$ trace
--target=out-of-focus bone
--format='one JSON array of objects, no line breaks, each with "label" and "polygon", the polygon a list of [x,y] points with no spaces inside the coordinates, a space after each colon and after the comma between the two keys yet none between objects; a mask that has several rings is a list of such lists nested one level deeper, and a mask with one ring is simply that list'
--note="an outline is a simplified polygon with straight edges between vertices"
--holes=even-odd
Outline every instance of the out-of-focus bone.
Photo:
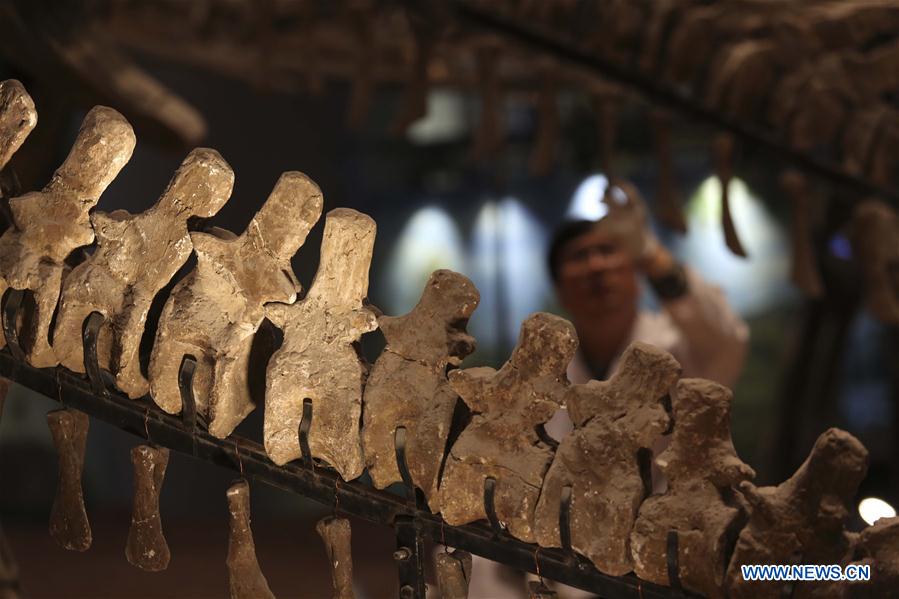
[{"label": "out-of-focus bone", "polygon": [[721,204],[722,224],[726,244],[733,254],[745,258],[747,255],[737,233],[733,220],[731,211],[729,191],[730,182],[733,175],[733,153],[734,139],[728,134],[720,134],[713,140],[713,151],[715,167],[721,186]]},{"label": "out-of-focus bone", "polygon": [[811,207],[807,182],[801,173],[794,170],[790,170],[783,173],[780,180],[781,187],[788,196],[792,207],[791,237],[792,251],[792,257],[791,280],[809,297],[820,297],[823,292],[823,286],[815,262],[815,253],[812,243],[810,217]]},{"label": "out-of-focus bone", "polygon": [[899,517],[879,519],[871,526],[861,531],[854,549],[858,559],[852,563],[857,566],[866,565],[871,569],[871,580],[851,582],[846,594],[850,599],[872,599],[889,596],[899,588]]},{"label": "out-of-focus bone", "polygon": [[228,552],[226,562],[229,574],[230,599],[275,599],[258,564],[250,522],[251,516],[249,483],[242,479],[234,483],[226,493],[229,505],[230,525]]},{"label": "out-of-focus bone", "polygon": [[37,123],[37,114],[33,101],[21,83],[16,80],[11,79],[0,82],[0,169],[4,169],[11,158],[24,142]]},{"label": "out-of-focus bone", "polygon": [[175,286],[162,312],[150,363],[149,380],[153,399],[165,412],[178,413],[181,409],[178,375],[183,356],[192,355],[198,360],[193,389],[199,413],[207,418],[210,433],[220,438],[226,437],[255,407],[248,388],[248,365],[253,337],[265,315],[263,304],[274,301],[293,302],[300,288],[289,262],[319,217],[322,209],[322,195],[315,183],[298,171],[283,174],[266,202],[241,236],[195,232],[190,234],[198,260],[197,267]]},{"label": "out-of-focus bone", "polygon": [[[869,453],[856,438],[844,431],[832,428],[818,438],[808,458],[791,478],[775,487],[756,487],[747,481],[740,484],[739,490],[748,502],[750,520],[741,531],[731,559],[727,575],[728,596],[734,599],[774,599],[782,596],[784,583],[771,581],[747,581],[743,579],[740,566],[748,564],[788,564],[794,561],[801,564],[839,564],[845,562],[851,548],[851,540],[845,528],[857,489],[867,470]],[[807,582],[797,586],[794,597],[820,597],[824,588],[831,589],[825,582]]]},{"label": "out-of-focus bone", "polygon": [[475,50],[476,75],[481,102],[480,121],[476,130],[473,134],[474,138],[472,152],[473,158],[478,161],[493,157],[503,144],[502,116],[503,118],[501,80],[496,74],[501,62],[500,46],[498,41],[492,40],[478,46]]},{"label": "out-of-focus bone", "polygon": [[186,261],[193,249],[186,223],[191,216],[211,217],[228,201],[235,178],[229,166],[215,150],[198,148],[187,156],[158,202],[150,209],[137,215],[118,210],[112,213],[94,212],[91,219],[98,243],[97,249],[68,275],[63,285],[54,337],[53,348],[61,364],[75,372],[84,372],[82,334],[83,321],[94,311],[100,312],[106,319],[99,335],[98,359],[100,366],[115,374],[117,386],[134,399],[149,392],[149,385],[140,370],[139,347],[152,300]]},{"label": "out-of-focus bone", "polygon": [[58,362],[49,342],[50,323],[60,294],[65,259],[73,250],[94,242],[94,232],[89,219],[89,211],[97,202],[102,193],[129,159],[135,144],[134,134],[128,122],[114,109],[97,106],[87,114],[69,155],[42,191],[28,193],[10,200],[14,224],[0,238],[0,296],[8,288],[34,291],[36,306],[31,325],[22,337],[28,361],[35,367],[55,366]]},{"label": "out-of-focus bone", "polygon": [[63,548],[78,551],[85,551],[91,546],[92,538],[90,526],[85,509],[82,491],[82,475],[89,422],[89,416],[74,409],[63,409],[49,412],[47,416],[48,423],[58,455],[59,464],[57,489],[50,515],[49,531],[52,538]]},{"label": "out-of-focus bone", "polygon": [[322,519],[316,525],[316,531],[322,539],[324,543],[329,562],[332,582],[332,599],[354,599],[352,580],[351,528],[348,519],[330,516]]},{"label": "out-of-focus bone", "polygon": [[549,420],[561,405],[568,384],[566,369],[577,347],[577,337],[573,326],[565,319],[545,313],[535,313],[523,322],[518,342],[510,358],[499,371],[486,367],[452,371],[449,377],[451,386],[474,412],[472,420],[453,445],[447,458],[437,500],[444,518],[452,526],[487,518],[484,502],[485,481],[489,477],[496,479],[494,504],[498,520],[505,523],[513,536],[529,542],[535,541],[534,514],[542,482],[553,456],[552,448],[540,439],[536,428]]},{"label": "out-of-focus bone", "polygon": [[732,394],[728,389],[714,382],[702,379],[682,379],[676,386],[672,398],[673,416],[675,423],[671,443],[655,460],[668,478],[668,488],[664,494],[650,496],[641,506],[631,537],[631,549],[635,573],[642,579],[661,584],[669,584],[667,562],[667,540],[670,531],[678,533],[678,576],[684,588],[712,598],[722,597],[727,555],[737,529],[742,522],[739,502],[727,499],[733,497],[732,485],[755,477],[754,471],[737,457],[732,443],[729,423]]},{"label": "out-of-focus bone", "polygon": [[639,456],[650,449],[668,427],[669,419],[662,402],[680,375],[681,367],[669,353],[647,344],[635,342],[623,354],[621,364],[609,381],[595,381],[570,387],[566,397],[566,405],[575,427],[574,431],[562,439],[544,482],[536,512],[537,543],[545,547],[560,547],[559,519],[562,488],[571,486],[570,523],[571,546],[592,560],[600,571],[613,575],[623,575],[634,569],[630,551],[630,534],[645,492]]},{"label": "out-of-focus bone", "polygon": [[381,316],[378,323],[388,344],[376,362],[366,383],[364,399],[362,442],[366,466],[376,488],[382,488],[402,480],[397,464],[395,444],[396,429],[406,427],[405,458],[413,483],[423,491],[433,512],[439,511],[437,504],[438,474],[445,452],[450,427],[458,396],[449,385],[446,374],[448,366],[458,366],[463,358],[475,350],[475,341],[465,330],[469,318],[479,302],[479,293],[471,281],[462,275],[446,270],[439,270],[432,274],[416,307],[406,315],[397,317]]},{"label": "out-of-focus bone", "polygon": [[169,458],[169,450],[165,448],[157,448],[146,445],[141,445],[132,449],[131,457],[134,468],[134,500],[131,525],[125,550],[126,558],[132,565],[147,571],[161,571],[167,568],[170,558],[170,551],[163,533],[159,507],[159,497]]},{"label": "out-of-focus bone", "polygon": [[346,481],[361,476],[364,467],[359,431],[363,384],[367,369],[355,347],[362,335],[377,328],[376,314],[363,303],[368,291],[369,271],[376,231],[375,221],[356,210],[340,208],[327,213],[321,251],[320,265],[311,288],[304,299],[292,305],[273,303],[266,306],[266,316],[285,333],[283,343],[270,360],[267,371],[264,440],[267,453],[276,464],[281,465],[302,456],[298,433],[305,398],[312,399],[313,414],[308,440],[311,453],[334,467]]},{"label": "out-of-focus bone", "polygon": [[886,204],[878,200],[867,200],[857,205],[851,223],[851,242],[864,276],[866,301],[869,311],[880,320],[888,324],[899,324],[899,240],[899,215]]},{"label": "out-of-focus bone", "polygon": [[542,80],[537,99],[537,130],[535,134],[534,146],[529,159],[529,172],[536,176],[546,175],[551,169],[555,158],[560,126],[557,103],[557,83],[550,64],[545,64],[540,70]]},{"label": "out-of-focus bone", "polygon": [[438,553],[435,559],[437,584],[441,599],[467,599],[472,568],[472,557],[470,553],[457,549],[450,553]]}]

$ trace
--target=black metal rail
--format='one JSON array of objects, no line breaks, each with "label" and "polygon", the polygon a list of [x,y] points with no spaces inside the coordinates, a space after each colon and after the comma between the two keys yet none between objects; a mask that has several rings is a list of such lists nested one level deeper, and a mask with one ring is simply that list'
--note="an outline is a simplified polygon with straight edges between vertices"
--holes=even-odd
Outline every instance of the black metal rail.
[{"label": "black metal rail", "polygon": [[854,193],[856,197],[879,196],[899,208],[899,190],[879,185],[869,179],[848,173],[833,161],[821,159],[788,146],[769,132],[745,123],[702,105],[692,97],[628,67],[620,65],[577,47],[573,42],[562,39],[555,33],[531,24],[526,24],[498,13],[485,7],[485,3],[476,4],[467,0],[456,0],[453,4],[457,17],[463,21],[522,44],[551,57],[594,73],[604,79],[615,82],[636,91],[653,103],[671,108],[691,117],[732,133],[772,154],[784,165],[791,165],[813,174]]},{"label": "black metal rail", "polygon": [[62,367],[39,369],[24,363],[15,330],[22,304],[21,291],[8,290],[0,303],[6,347],[0,354],[0,376],[155,444],[238,472],[244,477],[304,496],[347,515],[394,528],[398,546],[394,554],[399,576],[400,599],[425,599],[423,539],[453,547],[593,593],[607,599],[694,597],[678,588],[676,555],[668,566],[674,577],[672,588],[645,582],[632,575],[617,577],[600,573],[592,563],[570,550],[568,525],[569,503],[563,500],[560,517],[563,541],[567,549],[546,549],[516,539],[507,534],[496,519],[492,498],[494,485],[485,484],[485,506],[492,522],[458,526],[447,525],[439,516],[421,508],[405,465],[405,429],[399,429],[396,436],[397,462],[407,486],[405,498],[360,482],[344,482],[335,471],[313,462],[305,438],[312,415],[312,404],[304,405],[304,415],[298,430],[304,458],[280,467],[271,462],[260,443],[237,436],[221,439],[211,436],[198,420],[192,391],[193,357],[184,358],[179,379],[184,407],[181,417],[164,413],[148,398],[133,400],[108,387],[108,375],[97,366],[96,339],[103,318],[96,312],[86,319],[83,334],[86,376],[76,374]]}]

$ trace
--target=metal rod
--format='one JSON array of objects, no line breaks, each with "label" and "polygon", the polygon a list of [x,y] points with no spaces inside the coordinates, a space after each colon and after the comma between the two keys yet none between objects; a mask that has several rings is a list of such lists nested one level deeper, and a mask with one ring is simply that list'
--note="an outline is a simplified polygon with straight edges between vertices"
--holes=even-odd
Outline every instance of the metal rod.
[{"label": "metal rod", "polygon": [[[152,439],[153,443],[238,472],[242,466],[244,476],[308,498],[328,507],[335,505],[335,493],[339,493],[340,512],[380,525],[395,527],[399,517],[411,518],[421,537],[467,551],[518,569],[536,573],[535,545],[522,542],[507,535],[498,536],[483,522],[460,526],[449,526],[437,515],[410,505],[404,498],[386,491],[380,491],[360,482],[343,482],[337,473],[325,467],[305,468],[299,460],[280,467],[273,464],[259,443],[235,435],[222,441],[199,427],[193,431],[186,430],[180,417],[163,412],[147,399],[132,400],[112,389],[105,398],[92,393],[88,380],[61,367],[54,369],[38,369],[16,361],[8,351],[0,351],[0,376],[11,379],[35,392],[79,410],[143,439]],[[568,553],[561,550],[540,548],[540,576],[596,593],[607,599],[665,598],[694,596],[642,581],[632,575],[617,577],[604,574],[585,561],[573,564]],[[234,457],[236,443],[240,449],[240,464]]]},{"label": "metal rod", "polygon": [[791,164],[805,171],[813,173],[833,183],[852,189],[862,197],[876,195],[891,202],[895,207],[899,207],[899,190],[883,187],[868,179],[852,175],[843,170],[834,161],[818,159],[807,153],[789,147],[769,133],[704,106],[694,98],[673,88],[660,85],[658,79],[645,76],[629,66],[620,65],[578,48],[572,43],[559,39],[549,32],[484,9],[467,0],[456,0],[454,4],[456,13],[462,20],[522,43],[536,50],[560,60],[589,70],[604,78],[634,89],[655,104],[664,105],[733,133],[773,154],[781,167]]},{"label": "metal rod", "polygon": [[105,321],[105,316],[98,311],[94,311],[84,320],[82,330],[83,358],[83,364],[92,390],[95,394],[103,396],[107,394],[107,390],[102,375],[98,360],[98,342],[100,329]]}]

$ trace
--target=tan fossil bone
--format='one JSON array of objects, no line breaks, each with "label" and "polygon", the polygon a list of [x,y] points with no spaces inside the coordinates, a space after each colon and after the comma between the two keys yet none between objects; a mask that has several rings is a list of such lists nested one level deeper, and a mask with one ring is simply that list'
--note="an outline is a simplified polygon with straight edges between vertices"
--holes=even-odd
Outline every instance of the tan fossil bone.
[{"label": "tan fossil bone", "polygon": [[69,155],[42,191],[28,193],[9,200],[14,223],[0,238],[0,295],[8,288],[33,291],[35,296],[35,313],[22,337],[27,359],[34,367],[56,366],[57,360],[49,342],[50,325],[58,300],[65,266],[63,261],[73,250],[94,242],[94,232],[87,214],[130,157],[135,144],[134,134],[128,122],[114,109],[97,106],[86,115]]},{"label": "tan fossil bone", "polygon": [[874,599],[878,597],[888,597],[899,588],[899,517],[879,518],[873,525],[862,530],[858,537],[855,549],[857,560],[851,563],[857,566],[870,566],[870,580],[851,583],[845,594],[852,599]]},{"label": "tan fossil bone", "polygon": [[528,595],[528,599],[559,599],[559,596],[557,592],[547,587],[543,581],[540,580],[536,581],[528,581],[527,587]]},{"label": "tan fossil bone", "polygon": [[89,416],[74,409],[62,409],[49,412],[47,416],[48,423],[59,460],[57,489],[50,515],[49,530],[51,536],[57,544],[66,549],[78,551],[86,551],[92,543],[91,529],[85,509],[82,488],[82,475],[89,423]]},{"label": "tan fossil bone", "polygon": [[851,242],[864,276],[866,303],[869,311],[880,320],[888,324],[899,324],[899,240],[899,214],[882,201],[876,200],[866,200],[856,206],[851,223]]},{"label": "tan fossil bone", "polygon": [[[809,456],[791,478],[777,486],[758,488],[746,481],[739,485],[739,490],[748,502],[750,520],[741,531],[731,558],[727,576],[728,596],[734,599],[762,599],[782,597],[784,582],[764,581],[747,581],[743,579],[740,566],[748,564],[789,564],[795,560],[801,564],[838,564],[844,561],[851,547],[851,539],[845,527],[860,483],[864,477],[868,467],[868,452],[856,438],[842,430],[831,428],[819,436]],[[820,596],[816,591],[825,583],[808,581],[799,586],[793,596],[800,597]]]},{"label": "tan fossil bone", "polygon": [[634,569],[630,551],[630,535],[645,493],[639,455],[647,455],[668,427],[669,419],[662,402],[679,377],[682,368],[669,353],[647,344],[634,341],[623,354],[620,365],[610,380],[570,386],[566,398],[566,405],[575,430],[562,439],[544,481],[536,513],[536,534],[538,544],[544,547],[560,547],[560,506],[563,487],[571,487],[569,528],[572,548],[591,559],[600,571],[613,575],[623,575]]},{"label": "tan fossil bone", "polygon": [[726,244],[733,254],[745,258],[747,254],[736,230],[732,216],[729,188],[733,173],[733,163],[734,139],[728,134],[718,134],[713,141],[713,154],[716,173],[719,179],[721,187],[721,211],[722,225]]},{"label": "tan fossil bone", "polygon": [[11,158],[24,142],[37,123],[37,113],[32,99],[20,82],[14,79],[10,79],[0,82],[0,169],[4,169]]},{"label": "tan fossil bone", "polygon": [[333,516],[329,516],[317,521],[316,530],[324,544],[328,558],[332,583],[332,599],[354,599],[353,583],[353,573],[351,547],[351,528],[350,523],[347,519]]},{"label": "tan fossil bone", "polygon": [[641,505],[631,536],[631,548],[635,574],[641,578],[659,584],[669,584],[667,562],[667,541],[669,532],[676,531],[678,535],[678,576],[684,588],[711,597],[722,597],[727,551],[735,535],[734,528],[740,525],[742,513],[738,502],[727,500],[735,495],[731,486],[755,477],[755,472],[738,458],[733,446],[729,427],[732,393],[727,388],[706,379],[681,379],[672,393],[673,418],[675,422],[670,445],[655,460],[668,478],[668,488],[664,494],[651,496]]},{"label": "tan fossil bone", "polygon": [[85,372],[81,329],[85,320],[95,310],[106,318],[98,339],[98,363],[116,376],[116,385],[134,399],[149,392],[149,384],[140,370],[139,347],[152,301],[187,260],[193,248],[187,227],[188,217],[211,217],[222,207],[229,197],[233,186],[234,176],[229,166],[215,150],[201,148],[193,151],[187,156],[157,203],[145,212],[135,215],[119,210],[110,213],[94,212],[90,218],[97,237],[97,249],[68,275],[63,284],[53,343],[53,348],[61,364],[75,372]]},{"label": "tan fossil bone", "polygon": [[405,458],[413,483],[423,491],[432,510],[437,512],[438,477],[458,396],[447,380],[447,368],[456,366],[475,349],[475,339],[466,333],[467,321],[479,303],[479,294],[473,283],[463,275],[447,270],[437,270],[429,277],[419,302],[408,314],[399,317],[383,316],[377,320],[388,345],[375,363],[365,387],[363,416],[362,443],[366,466],[376,488],[383,488],[402,480],[397,463],[395,439],[398,427],[406,428]]},{"label": "tan fossil bone", "polygon": [[535,541],[534,514],[542,482],[553,456],[553,449],[540,438],[535,428],[549,420],[561,405],[568,382],[566,369],[576,350],[577,338],[573,325],[564,319],[547,313],[534,313],[523,322],[518,342],[510,358],[499,371],[485,367],[457,370],[449,373],[450,384],[472,410],[473,418],[454,443],[447,458],[437,500],[444,518],[450,525],[461,525],[487,517],[484,501],[486,479],[495,478],[495,510],[498,520],[506,525],[513,536],[528,542]]},{"label": "tan fossil bone", "polygon": [[255,407],[248,388],[248,365],[253,337],[265,315],[263,304],[274,301],[293,302],[300,288],[289,262],[319,217],[322,209],[322,196],[318,186],[301,172],[283,173],[266,202],[253,218],[245,232],[239,236],[222,232],[217,235],[195,232],[190,234],[198,260],[197,267],[175,286],[162,312],[150,361],[149,378],[152,398],[165,412],[178,413],[182,408],[177,376],[184,355],[192,355],[198,362],[193,384],[198,413],[207,419],[210,433],[220,438],[226,437]]},{"label": "tan fossil bone", "polygon": [[127,560],[133,565],[144,570],[153,572],[165,570],[168,566],[170,559],[170,551],[163,533],[159,507],[159,497],[169,459],[169,449],[140,445],[131,450],[131,458],[134,469],[134,499],[132,517],[125,552]]},{"label": "tan fossil bone", "polygon": [[226,492],[229,509],[229,533],[228,552],[226,562],[229,574],[230,599],[275,599],[261,570],[257,559],[254,540],[251,528],[250,489],[247,480],[239,479]]},{"label": "tan fossil bone", "polygon": [[815,261],[815,254],[811,236],[811,207],[809,197],[808,183],[802,174],[794,170],[788,170],[781,175],[780,182],[782,188],[789,198],[792,209],[791,235],[792,255],[791,280],[809,297],[820,297],[823,293],[823,287]]},{"label": "tan fossil bone", "polygon": [[269,457],[279,466],[302,456],[298,434],[305,399],[311,399],[313,412],[308,440],[311,453],[334,467],[346,481],[362,475],[363,461],[359,427],[360,423],[363,386],[367,368],[356,347],[362,335],[377,328],[376,313],[363,303],[368,293],[369,273],[377,225],[370,217],[354,210],[339,207],[326,215],[318,272],[306,297],[292,305],[273,303],[266,305],[266,316],[284,332],[284,342],[269,361],[266,380],[266,405],[264,425],[264,444]]},{"label": "tan fossil bone", "polygon": [[438,553],[435,559],[435,567],[438,590],[441,599],[467,599],[471,577],[472,565],[472,557],[470,553],[457,549],[451,552]]}]

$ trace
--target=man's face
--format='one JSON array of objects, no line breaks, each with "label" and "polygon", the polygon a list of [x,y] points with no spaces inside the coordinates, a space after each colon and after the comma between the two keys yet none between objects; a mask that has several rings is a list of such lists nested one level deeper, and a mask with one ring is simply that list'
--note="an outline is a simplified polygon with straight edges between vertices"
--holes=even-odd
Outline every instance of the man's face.
[{"label": "man's face", "polygon": [[607,231],[599,223],[588,232],[568,242],[559,253],[557,291],[561,304],[577,319],[596,317],[625,309],[632,309],[638,300],[639,290],[635,266],[632,259]]}]

